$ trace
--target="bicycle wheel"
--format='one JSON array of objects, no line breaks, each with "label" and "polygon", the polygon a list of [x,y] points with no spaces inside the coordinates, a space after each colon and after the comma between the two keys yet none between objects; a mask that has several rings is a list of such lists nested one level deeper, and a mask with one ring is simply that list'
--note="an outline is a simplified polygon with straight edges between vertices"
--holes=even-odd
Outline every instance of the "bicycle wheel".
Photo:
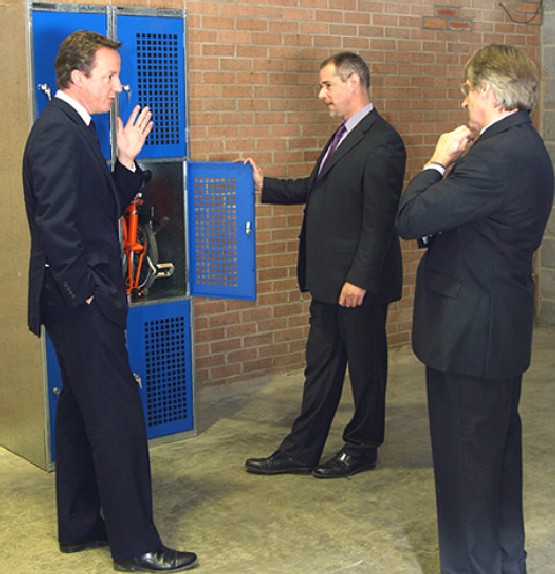
[{"label": "bicycle wheel", "polygon": [[[145,252],[139,276],[139,286],[144,296],[152,285],[156,279],[156,275],[151,266],[156,267],[159,261],[159,257],[156,237],[152,227],[148,224],[145,225],[139,224],[137,230],[137,242],[145,247]],[[139,256],[137,254],[135,262],[135,269],[138,264]]]}]

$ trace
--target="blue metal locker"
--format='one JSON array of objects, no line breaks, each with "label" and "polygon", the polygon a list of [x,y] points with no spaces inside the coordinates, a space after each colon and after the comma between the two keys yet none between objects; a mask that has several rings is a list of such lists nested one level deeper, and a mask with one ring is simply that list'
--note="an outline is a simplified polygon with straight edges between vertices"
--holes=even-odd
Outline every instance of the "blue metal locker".
[{"label": "blue metal locker", "polygon": [[[107,19],[105,11],[97,13],[93,12],[40,10],[33,10],[32,16],[33,64],[36,110],[36,117],[39,117],[42,111],[48,102],[55,94],[57,90],[54,63],[61,43],[71,32],[82,29],[94,31],[104,35],[107,35]],[[105,159],[110,160],[110,119],[108,113],[94,116],[98,136]]]},{"label": "blue metal locker", "polygon": [[[192,341],[191,336],[191,301],[187,300],[136,306],[129,309],[127,324],[127,343],[129,354],[130,367],[137,381],[144,412],[148,438],[150,439],[194,430]],[[61,373],[55,350],[50,338],[46,332],[45,340],[48,387],[49,427],[51,439],[51,460],[55,461],[54,430],[58,396],[62,386]]]},{"label": "blue metal locker", "polygon": [[147,139],[139,159],[174,158],[184,159],[187,155],[187,145],[188,137],[185,106],[184,55],[184,35],[183,18],[129,15],[119,15],[117,19],[117,39],[123,43],[120,52],[122,59],[122,83],[128,87],[120,100],[120,113],[122,118],[127,118],[136,104],[147,105],[153,110],[154,128]]},{"label": "blue metal locker", "polygon": [[[119,102],[119,115],[125,121],[136,103],[153,108],[155,125],[139,158],[142,167],[152,173],[152,179],[145,188],[145,206],[166,224],[159,236],[157,248],[162,260],[170,259],[175,264],[177,277],[157,280],[140,304],[131,304],[128,315],[127,338],[130,366],[138,382],[149,439],[167,436],[194,430],[193,385],[193,346],[191,330],[191,295],[255,300],[254,189],[251,166],[239,163],[188,162],[184,33],[184,19],[173,14],[163,16],[160,11],[150,11],[149,15],[137,14],[131,9],[108,7],[91,9],[74,6],[37,4],[32,12],[34,65],[33,70],[36,88],[36,113],[37,117],[54,93],[55,75],[53,64],[60,44],[67,35],[78,29],[94,30],[122,41],[121,47],[123,92]],[[58,393],[62,386],[60,369],[52,342],[46,333],[45,346],[51,453],[51,461],[55,460],[53,435]],[[95,118],[105,157],[110,158],[110,117],[106,114]]]}]

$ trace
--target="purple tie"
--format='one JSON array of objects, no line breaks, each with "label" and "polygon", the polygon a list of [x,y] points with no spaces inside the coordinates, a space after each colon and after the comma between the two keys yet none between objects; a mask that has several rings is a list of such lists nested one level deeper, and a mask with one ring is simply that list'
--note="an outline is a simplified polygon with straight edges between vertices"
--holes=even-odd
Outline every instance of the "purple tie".
[{"label": "purple tie", "polygon": [[325,159],[322,164],[320,169],[320,173],[325,165],[336,150],[343,136],[347,130],[344,120],[340,125],[340,126],[336,132],[330,145]]}]

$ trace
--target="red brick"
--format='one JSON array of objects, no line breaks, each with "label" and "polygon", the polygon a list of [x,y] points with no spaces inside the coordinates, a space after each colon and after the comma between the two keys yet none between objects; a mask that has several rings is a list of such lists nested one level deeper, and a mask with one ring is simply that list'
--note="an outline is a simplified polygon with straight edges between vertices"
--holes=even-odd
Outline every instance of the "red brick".
[{"label": "red brick", "polygon": [[458,16],[459,12],[458,8],[450,7],[437,7],[435,11],[435,13],[438,17],[449,18],[455,18]]},{"label": "red brick", "polygon": [[423,26],[424,28],[440,30],[443,29],[448,29],[449,25],[449,21],[447,19],[443,19],[434,17],[423,17]]}]

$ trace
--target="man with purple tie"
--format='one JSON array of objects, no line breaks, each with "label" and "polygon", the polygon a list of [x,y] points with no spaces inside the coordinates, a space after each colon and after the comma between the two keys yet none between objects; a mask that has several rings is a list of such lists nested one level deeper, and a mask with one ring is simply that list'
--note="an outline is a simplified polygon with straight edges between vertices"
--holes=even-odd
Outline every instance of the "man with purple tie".
[{"label": "man with purple tie", "polygon": [[[285,204],[306,204],[299,249],[298,274],[300,290],[311,292],[310,330],[306,347],[306,370],[301,412],[277,451],[265,458],[251,458],[246,461],[246,470],[255,474],[310,473],[319,478],[344,477],[375,468],[377,451],[384,439],[385,399],[387,363],[386,320],[388,304],[401,298],[402,275],[401,252],[394,222],[404,176],[406,155],[403,142],[395,129],[380,116],[369,98],[370,75],[367,65],[357,53],[341,52],[328,58],[319,66],[320,99],[328,109],[330,117],[343,120],[340,127],[324,148],[309,177],[293,180],[285,180],[264,176],[258,165],[251,159],[255,188],[262,193],[262,202]],[[340,400],[347,367],[356,411],[343,432],[344,447],[321,465],[320,460],[331,424]]]}]

